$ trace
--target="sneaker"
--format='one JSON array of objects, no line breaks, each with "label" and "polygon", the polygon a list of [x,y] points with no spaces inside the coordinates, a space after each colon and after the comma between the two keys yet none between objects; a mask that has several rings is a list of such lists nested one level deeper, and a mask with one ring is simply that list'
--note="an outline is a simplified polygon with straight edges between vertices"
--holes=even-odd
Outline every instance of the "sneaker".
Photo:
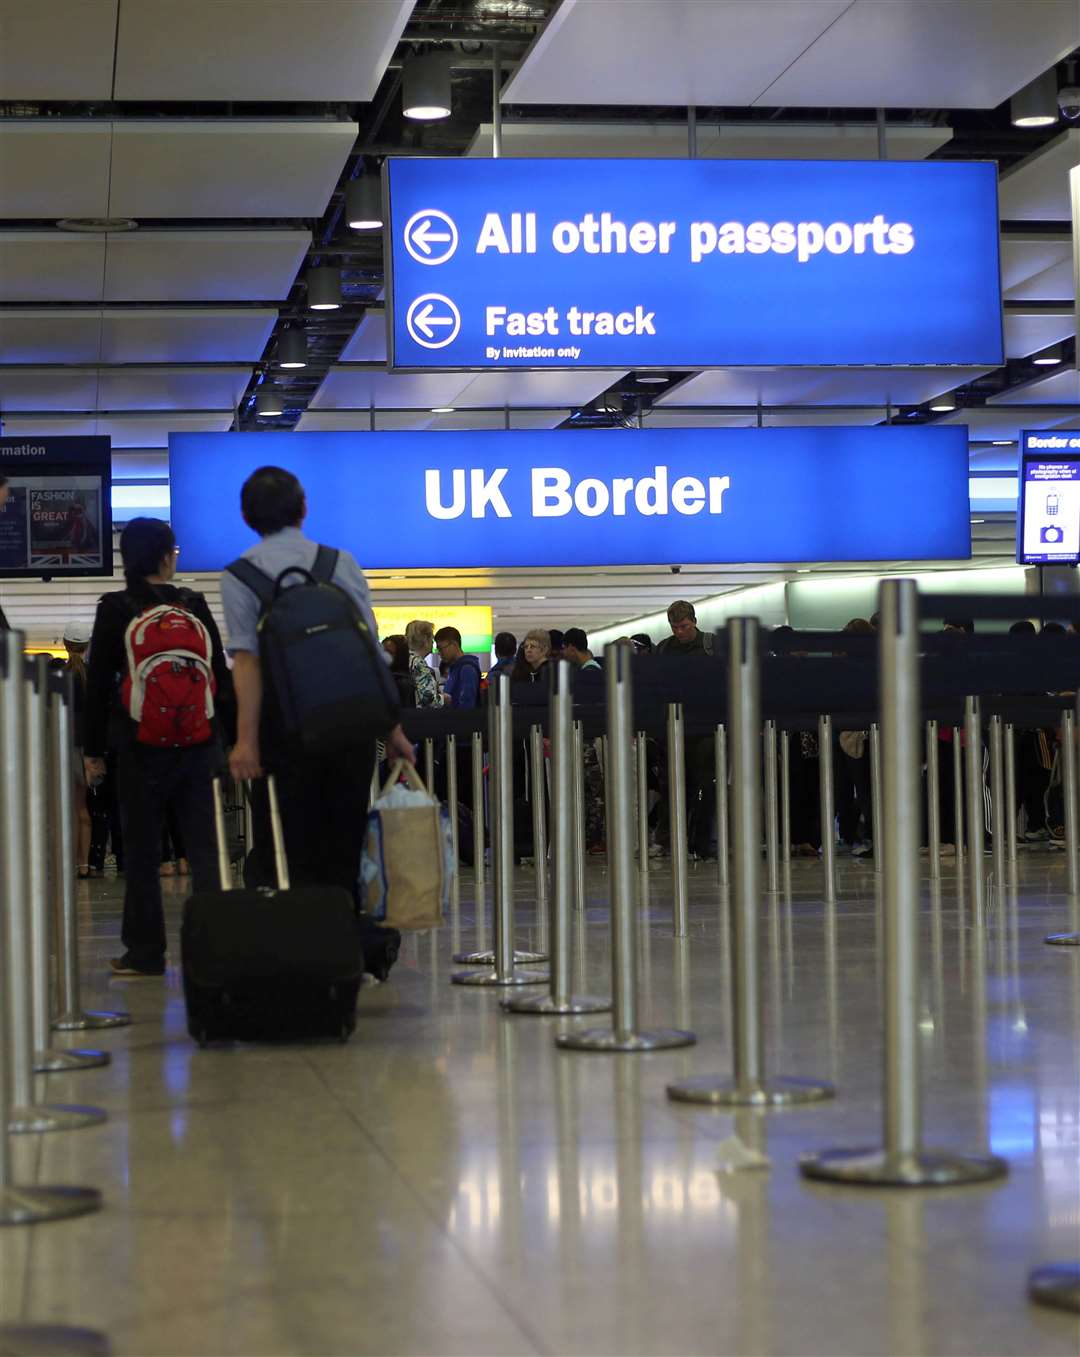
[{"label": "sneaker", "polygon": [[1048,841],[1051,837],[1049,832],[1045,827],[1035,830],[1025,831],[1022,836],[1023,842],[1031,844],[1044,843]]},{"label": "sneaker", "polygon": [[149,965],[140,965],[135,963],[127,951],[122,957],[110,959],[110,965],[113,975],[119,977],[162,977],[165,973],[165,967],[164,960],[158,963]]},{"label": "sneaker", "polygon": [[852,857],[857,858],[864,858],[873,854],[873,845],[871,841],[863,841],[853,846],[851,852]]}]

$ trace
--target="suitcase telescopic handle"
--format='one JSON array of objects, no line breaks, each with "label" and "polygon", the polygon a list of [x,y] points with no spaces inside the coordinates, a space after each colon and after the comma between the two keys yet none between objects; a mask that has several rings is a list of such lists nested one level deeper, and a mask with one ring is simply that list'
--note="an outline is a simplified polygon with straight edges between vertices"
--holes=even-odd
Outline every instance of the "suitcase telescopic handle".
[{"label": "suitcase telescopic handle", "polygon": [[[275,780],[273,775],[267,775],[267,786],[276,875],[278,890],[290,890],[290,880]],[[222,785],[223,779],[219,776],[212,780],[213,805],[220,886],[224,892],[232,890],[231,867],[225,833]],[[251,783],[245,784],[247,794],[250,799]]]},{"label": "suitcase telescopic handle", "polygon": [[284,843],[284,839],[275,780],[273,774],[267,774],[267,785],[277,882],[279,890],[287,891],[291,887]]},{"label": "suitcase telescopic handle", "polygon": [[229,892],[232,888],[230,863],[225,833],[222,787],[222,778],[214,777],[212,781],[212,791],[219,878],[219,882],[222,892]]}]

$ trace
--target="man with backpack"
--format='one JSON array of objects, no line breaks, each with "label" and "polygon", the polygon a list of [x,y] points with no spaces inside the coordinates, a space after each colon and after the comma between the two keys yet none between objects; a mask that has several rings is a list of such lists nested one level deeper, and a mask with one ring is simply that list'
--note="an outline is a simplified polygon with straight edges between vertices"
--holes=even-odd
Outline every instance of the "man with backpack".
[{"label": "man with backpack", "polygon": [[[294,474],[273,466],[255,470],[241,489],[241,510],[245,523],[261,538],[222,574],[222,598],[238,705],[237,740],[229,761],[236,780],[261,779],[264,770],[274,775],[284,832],[286,855],[293,885],[333,884],[356,894],[377,737],[385,741],[388,757],[414,761],[413,749],[399,723],[396,690],[378,638],[366,579],[350,553],[319,546],[301,532],[308,506],[303,488]],[[257,824],[253,866],[258,885],[275,881],[265,781],[252,782]]]},{"label": "man with backpack", "polygon": [[231,680],[217,628],[202,595],[172,585],[178,548],[170,525],[157,519],[133,518],[119,540],[127,588],[101,596],[91,636],[83,715],[83,752],[87,785],[97,787],[106,777],[106,749],[115,757],[125,852],[126,879],[122,936],[125,953],[111,962],[114,973],[124,977],[161,976],[165,970],[166,939],[159,874],[163,825],[168,814],[174,815],[184,839],[196,890],[209,890],[217,879],[210,782],[223,763],[222,738],[231,739]]}]

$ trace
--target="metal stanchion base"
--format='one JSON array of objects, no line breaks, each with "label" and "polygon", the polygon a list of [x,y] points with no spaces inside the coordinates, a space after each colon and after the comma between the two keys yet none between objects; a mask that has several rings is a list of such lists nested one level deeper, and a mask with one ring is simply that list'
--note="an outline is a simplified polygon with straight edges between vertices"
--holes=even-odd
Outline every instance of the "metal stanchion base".
[{"label": "metal stanchion base", "polygon": [[[491,949],[483,951],[468,953],[455,953],[452,957],[453,963],[474,966],[495,966],[495,954]],[[514,965],[533,965],[546,962],[549,960],[547,953],[536,951],[514,951]]]},{"label": "metal stanchion base", "polygon": [[690,1031],[674,1029],[655,1029],[629,1034],[620,1034],[613,1028],[575,1031],[556,1035],[556,1045],[563,1049],[603,1052],[642,1052],[687,1046],[696,1043],[696,1034]]},{"label": "metal stanchion base", "polygon": [[668,1085],[667,1096],[673,1100],[701,1105],[724,1106],[776,1107],[823,1101],[835,1096],[835,1090],[831,1084],[802,1079],[779,1077],[746,1087],[739,1087],[733,1079],[711,1076],[696,1076]]},{"label": "metal stanchion base", "polygon": [[1080,1313],[1080,1261],[1060,1264],[1046,1265],[1033,1271],[1028,1277],[1028,1296],[1035,1303],[1070,1311]]},{"label": "metal stanchion base", "polygon": [[483,970],[460,972],[451,975],[451,982],[459,985],[474,986],[502,987],[550,984],[550,976],[545,972],[515,970],[509,976],[500,977],[495,970]]},{"label": "metal stanchion base", "polygon": [[91,1011],[61,1014],[52,1022],[52,1029],[58,1031],[75,1031],[112,1028],[130,1025],[132,1019],[129,1013],[121,1011]]},{"label": "metal stanchion base", "polygon": [[505,1011],[521,1014],[534,1014],[552,1016],[573,1015],[611,1011],[612,1000],[589,996],[573,995],[561,1002],[549,994],[539,996],[527,996],[502,1000],[502,1006]]},{"label": "metal stanchion base", "polygon": [[961,1155],[943,1151],[923,1151],[911,1156],[892,1156],[882,1148],[867,1147],[855,1149],[837,1149],[801,1157],[799,1167],[803,1175],[814,1180],[872,1186],[917,1187],[951,1186],[986,1182],[1008,1175],[1008,1166],[1005,1160],[995,1156]]},{"label": "metal stanchion base", "polygon": [[52,1073],[69,1072],[108,1065],[111,1061],[111,1056],[106,1052],[94,1049],[82,1048],[63,1050],[51,1048],[42,1051],[35,1051],[33,1059],[33,1069],[35,1073]]},{"label": "metal stanchion base", "polygon": [[1060,946],[1080,946],[1080,932],[1053,934],[1044,938],[1044,942],[1051,945]]},{"label": "metal stanchion base", "polygon": [[107,1121],[107,1113],[100,1108],[68,1105],[37,1105],[29,1107],[10,1108],[8,1130],[12,1134],[30,1134],[79,1129],[101,1124]]},{"label": "metal stanchion base", "polygon": [[99,1331],[61,1325],[0,1325],[0,1357],[109,1357],[111,1347],[107,1336]]},{"label": "metal stanchion base", "polygon": [[9,1187],[0,1187],[0,1226],[30,1224],[72,1217],[101,1209],[102,1201],[101,1193],[95,1189],[79,1187]]}]

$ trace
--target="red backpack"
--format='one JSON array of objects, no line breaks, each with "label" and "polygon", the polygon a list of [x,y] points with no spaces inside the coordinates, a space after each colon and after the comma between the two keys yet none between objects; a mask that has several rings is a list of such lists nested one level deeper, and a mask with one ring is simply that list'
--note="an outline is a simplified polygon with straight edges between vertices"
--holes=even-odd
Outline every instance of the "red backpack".
[{"label": "red backpack", "polygon": [[124,631],[128,672],[121,685],[121,701],[137,727],[137,738],[140,743],[159,748],[185,748],[205,743],[211,738],[216,686],[211,667],[212,648],[208,630],[195,616],[177,603],[154,605],[135,616]]}]

